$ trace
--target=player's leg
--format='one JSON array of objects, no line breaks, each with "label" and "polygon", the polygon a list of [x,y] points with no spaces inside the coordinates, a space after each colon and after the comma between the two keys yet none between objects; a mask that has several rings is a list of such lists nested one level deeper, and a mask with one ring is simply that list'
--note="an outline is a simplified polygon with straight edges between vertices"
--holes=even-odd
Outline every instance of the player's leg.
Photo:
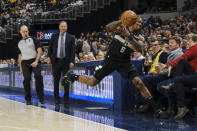
[{"label": "player's leg", "polygon": [[130,80],[136,87],[137,88],[138,88],[140,92],[143,97],[143,98],[148,99],[152,98],[152,96],[149,91],[146,87],[142,81],[139,77],[136,71],[136,70],[133,65],[129,63],[124,63],[126,64],[120,64],[120,65],[117,70],[121,75],[123,77]]},{"label": "player's leg", "polygon": [[114,70],[113,66],[109,63],[110,64],[105,64],[101,69],[97,70],[94,76],[92,77],[90,77],[86,75],[79,75],[73,74],[70,72],[69,72],[64,76],[63,83],[68,82],[66,83],[71,82],[78,81],[78,82],[86,84],[90,86],[94,86],[100,82],[103,78],[113,72]]},{"label": "player's leg", "polygon": [[78,78],[77,82],[78,80],[78,82],[86,84],[90,86],[94,86],[100,81],[95,77],[90,77],[86,75],[80,75]]},{"label": "player's leg", "polygon": [[131,81],[136,87],[140,92],[140,93],[144,99],[145,99],[147,104],[146,105],[141,112],[143,112],[149,109],[151,109],[152,110],[154,105],[155,105],[154,101],[151,94],[147,88],[144,84],[143,82],[138,75],[133,65],[129,63],[125,64],[127,63],[123,64],[120,64],[120,65],[117,70],[123,77]]},{"label": "player's leg", "polygon": [[86,75],[78,75],[71,73],[73,72],[68,72],[64,77],[62,81],[62,85],[65,85],[71,82],[72,83],[75,81],[77,81],[81,83],[88,84],[86,85],[92,86],[96,85],[99,81],[96,77],[90,77]]},{"label": "player's leg", "polygon": [[140,76],[136,76],[131,80],[132,82],[136,87],[137,88],[138,88],[141,94],[145,99],[149,99],[153,97],[152,96],[147,88],[144,84],[143,81],[138,77]]}]

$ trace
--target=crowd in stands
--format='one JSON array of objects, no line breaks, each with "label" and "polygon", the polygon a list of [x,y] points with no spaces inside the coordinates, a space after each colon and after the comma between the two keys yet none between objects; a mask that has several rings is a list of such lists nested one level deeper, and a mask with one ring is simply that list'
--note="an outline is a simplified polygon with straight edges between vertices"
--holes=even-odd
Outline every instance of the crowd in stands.
[{"label": "crowd in stands", "polygon": [[112,33],[108,33],[104,28],[102,31],[103,32],[98,32],[88,33],[85,35],[82,33],[79,39],[76,39],[76,62],[85,62],[95,60],[103,60],[105,55],[106,55],[107,49],[109,44],[112,37]]},{"label": "crowd in stands", "polygon": [[31,22],[32,15],[35,13],[40,13],[52,11],[58,12],[62,11],[67,8],[65,7],[71,6],[80,5],[84,4],[82,0],[51,0],[53,1],[47,0],[16,0],[13,2],[8,1],[10,0],[2,0],[0,12],[0,32],[4,32],[5,31],[4,29],[5,25],[10,25],[14,22],[20,23],[22,20],[25,21]]},{"label": "crowd in stands", "polygon": [[0,68],[9,67],[17,67],[18,65],[15,59],[14,58],[10,58],[12,59],[0,60]]}]

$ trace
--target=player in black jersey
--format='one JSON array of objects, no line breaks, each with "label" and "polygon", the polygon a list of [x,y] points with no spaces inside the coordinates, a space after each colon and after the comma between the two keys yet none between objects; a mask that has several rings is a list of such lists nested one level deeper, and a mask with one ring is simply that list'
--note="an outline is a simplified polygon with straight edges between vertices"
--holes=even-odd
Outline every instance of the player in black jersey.
[{"label": "player in black jersey", "polygon": [[139,77],[134,67],[130,62],[130,57],[134,50],[141,51],[142,46],[138,44],[138,43],[133,37],[132,33],[141,28],[142,24],[142,23],[141,19],[138,19],[138,20],[133,26],[129,27],[129,31],[124,25],[123,26],[120,20],[119,21],[115,21],[105,26],[108,31],[115,31],[115,34],[109,46],[109,48],[103,64],[102,68],[97,71],[96,71],[95,75],[91,78],[85,75],[76,75],[69,72],[64,76],[63,83],[65,83],[77,81],[86,84],[90,86],[94,86],[100,82],[103,78],[111,73],[116,70],[117,71],[121,74],[121,76],[131,81],[139,90],[142,96],[147,100],[152,103],[153,103],[152,96],[142,81]]}]

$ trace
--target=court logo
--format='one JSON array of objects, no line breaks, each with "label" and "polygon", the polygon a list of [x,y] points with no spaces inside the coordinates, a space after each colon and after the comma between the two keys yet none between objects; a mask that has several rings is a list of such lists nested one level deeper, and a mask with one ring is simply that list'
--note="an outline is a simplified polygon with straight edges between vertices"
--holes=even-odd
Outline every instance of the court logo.
[{"label": "court logo", "polygon": [[46,30],[44,31],[37,31],[36,34],[36,38],[39,40],[50,40],[52,36],[52,34],[57,33],[58,33],[58,30]]},{"label": "court logo", "polygon": [[37,38],[38,40],[42,40],[44,37],[44,33],[42,32],[37,32]]}]

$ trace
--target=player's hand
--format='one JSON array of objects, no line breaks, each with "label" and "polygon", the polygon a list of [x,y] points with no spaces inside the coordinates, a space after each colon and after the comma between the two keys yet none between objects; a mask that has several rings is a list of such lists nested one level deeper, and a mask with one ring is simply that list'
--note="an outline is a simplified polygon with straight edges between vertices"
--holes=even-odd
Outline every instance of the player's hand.
[{"label": "player's hand", "polygon": [[33,67],[37,67],[38,63],[39,62],[34,61],[36,62],[34,62],[30,65]]},{"label": "player's hand", "polygon": [[126,26],[122,25],[117,27],[117,32],[123,33],[121,34],[124,35],[126,37],[128,37],[130,34],[128,30],[127,31]]},{"label": "player's hand", "polygon": [[130,34],[126,27],[126,26],[121,27],[123,28],[122,34],[127,37],[131,35]]},{"label": "player's hand", "polygon": [[71,62],[69,65],[69,67],[70,69],[74,67],[74,64]]}]

